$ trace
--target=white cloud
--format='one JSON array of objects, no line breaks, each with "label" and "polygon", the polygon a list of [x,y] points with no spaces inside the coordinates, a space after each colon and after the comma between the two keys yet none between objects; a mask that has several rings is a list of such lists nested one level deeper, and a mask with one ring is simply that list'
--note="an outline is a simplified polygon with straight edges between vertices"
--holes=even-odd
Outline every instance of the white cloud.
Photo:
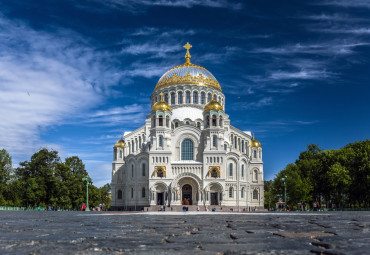
[{"label": "white cloud", "polygon": [[85,124],[100,126],[119,126],[134,127],[144,122],[146,117],[150,110],[150,105],[144,105],[135,104],[131,105],[127,105],[123,107],[116,107],[105,110],[99,110],[89,115],[89,118],[82,120]]},{"label": "white cloud", "polygon": [[329,0],[325,1],[320,1],[314,4],[319,5],[330,5],[343,7],[348,8],[348,7],[357,8],[370,8],[370,2],[367,0]]},{"label": "white cloud", "polygon": [[325,70],[300,70],[300,71],[293,72],[295,71],[288,72],[290,71],[275,71],[271,72],[270,77],[271,79],[276,80],[301,79],[305,79],[303,80],[310,79],[315,80],[327,78],[333,76],[333,74],[328,72]]},{"label": "white cloud", "polygon": [[348,42],[341,40],[332,40],[334,41],[323,42],[319,43],[305,44],[298,43],[293,45],[288,45],[280,47],[261,48],[257,48],[251,51],[251,53],[255,53],[259,54],[262,53],[266,53],[278,55],[283,55],[306,54],[315,54],[315,55],[319,54],[323,56],[347,55],[355,53],[354,49],[357,47],[370,45],[370,43],[358,41],[356,42]]},{"label": "white cloud", "polygon": [[94,0],[111,8],[115,8],[124,9],[133,12],[140,12],[144,11],[143,6],[151,7],[152,6],[180,7],[187,8],[191,8],[195,6],[204,6],[214,8],[225,8],[237,10],[242,9],[243,6],[242,3],[235,2],[231,2],[226,0],[102,0]]},{"label": "white cloud", "polygon": [[240,110],[240,108],[244,110],[254,109],[259,108],[266,106],[271,105],[273,101],[272,98],[273,97],[265,97],[253,102],[252,102],[242,105],[240,103],[236,104],[234,104],[233,108]]},{"label": "white cloud", "polygon": [[54,125],[59,125],[75,116],[100,103],[102,99],[102,94],[109,93],[109,88],[115,84],[121,78],[108,72],[108,67],[102,64],[108,56],[103,52],[97,53],[87,42],[71,31],[56,31],[52,34],[35,30],[20,22],[9,20],[0,14],[0,116],[0,146],[9,150],[11,154],[27,156],[47,144],[39,139],[41,130]]}]

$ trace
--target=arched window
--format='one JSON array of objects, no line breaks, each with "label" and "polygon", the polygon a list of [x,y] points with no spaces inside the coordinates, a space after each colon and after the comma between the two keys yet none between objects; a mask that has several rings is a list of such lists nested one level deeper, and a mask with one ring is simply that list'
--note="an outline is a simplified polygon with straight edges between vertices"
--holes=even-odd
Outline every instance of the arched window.
[{"label": "arched window", "polygon": [[259,191],[255,190],[253,192],[253,199],[258,199],[258,192]]},{"label": "arched window", "polygon": [[210,117],[208,114],[206,117],[206,124],[205,122],[207,128],[208,126],[209,128],[210,122]]},{"label": "arched window", "polygon": [[186,91],[186,103],[189,104],[190,104],[190,91]]},{"label": "arched window", "polygon": [[212,97],[211,93],[208,93],[207,100],[207,102],[210,102],[212,98]]},{"label": "arched window", "polygon": [[215,94],[213,98],[213,100],[217,101],[217,95]]},{"label": "arched window", "polygon": [[241,192],[241,198],[244,198],[244,187],[242,187]]},{"label": "arched window", "polygon": [[132,152],[134,152],[135,145],[134,147],[134,141],[132,141]]},{"label": "arched window", "polygon": [[163,136],[159,136],[159,147],[163,147]]},{"label": "arched window", "polygon": [[175,128],[179,127],[178,126],[178,122],[175,122]]},{"label": "arched window", "polygon": [[218,102],[221,102],[221,97],[219,95],[218,100]]},{"label": "arched window", "polygon": [[139,136],[139,147],[140,149],[142,144],[141,137],[142,136]]},{"label": "arched window", "polygon": [[244,154],[244,142],[243,140],[241,146],[242,144],[242,151]]},{"label": "arched window", "polygon": [[235,136],[234,139],[234,146],[236,150],[237,147],[237,136]]},{"label": "arched window", "polygon": [[227,146],[228,145],[224,144],[224,150],[227,151]]},{"label": "arched window", "polygon": [[259,158],[261,159],[262,158],[262,154],[260,150],[259,152]]},{"label": "arched window", "polygon": [[162,168],[159,168],[157,171],[157,177],[161,177],[160,178],[164,177],[164,173]]},{"label": "arched window", "polygon": [[142,191],[142,197],[145,198],[145,188],[143,186]]},{"label": "arched window", "polygon": [[254,170],[254,176],[253,177],[254,181],[258,181],[258,171],[256,170]]},{"label": "arched window", "polygon": [[198,104],[198,92],[193,92],[193,104]]},{"label": "arched window", "polygon": [[120,199],[122,199],[122,191],[120,190],[118,190],[117,198]]},{"label": "arched window", "polygon": [[185,122],[186,125],[190,125],[190,122],[188,121]]},{"label": "arched window", "polygon": [[146,166],[144,162],[142,165],[142,176],[145,176],[146,174]]},{"label": "arched window", "polygon": [[211,171],[211,177],[217,178],[218,176],[219,178],[218,173],[218,172],[216,168],[213,168]]},{"label": "arched window", "polygon": [[158,119],[159,119],[159,126],[163,126],[163,116],[160,115]]},{"label": "arched window", "polygon": [[213,137],[213,147],[217,147],[217,137],[215,134]]},{"label": "arched window", "polygon": [[241,177],[244,177],[244,164],[242,164],[241,171]]},{"label": "arched window", "polygon": [[122,160],[123,153],[122,155],[122,150],[120,150],[120,157]]},{"label": "arched window", "polygon": [[134,165],[131,166],[132,173],[132,177],[134,177]]},{"label": "arched window", "polygon": [[175,93],[173,93],[175,92],[171,93],[171,105],[174,105],[175,103]]},{"label": "arched window", "polygon": [[258,151],[254,150],[254,158],[257,158],[257,152]]},{"label": "arched window", "polygon": [[169,128],[170,119],[169,116],[166,116],[166,127]]},{"label": "arched window", "polygon": [[197,128],[201,129],[199,128],[201,128],[201,123],[199,122],[197,122]]},{"label": "arched window", "polygon": [[233,196],[233,189],[231,186],[229,189],[229,198],[232,198]]},{"label": "arched window", "polygon": [[180,92],[178,92],[178,104],[182,104],[183,102],[183,94],[180,90]]},{"label": "arched window", "polygon": [[184,139],[182,143],[181,144],[181,160],[193,160],[194,158],[194,148],[193,141],[189,139]]},{"label": "arched window", "polygon": [[205,93],[203,92],[201,92],[201,104],[205,104]]},{"label": "arched window", "polygon": [[219,123],[220,127],[223,127],[223,119],[221,115],[220,118]]},{"label": "arched window", "polygon": [[168,95],[167,92],[164,96],[164,101],[168,103]]},{"label": "arched window", "polygon": [[233,165],[231,162],[229,165],[229,176],[233,176]]},{"label": "arched window", "polygon": [[217,126],[217,120],[216,115],[213,115],[212,118],[212,126]]},{"label": "arched window", "polygon": [[133,192],[133,188],[131,188],[131,198],[133,198],[134,193]]}]

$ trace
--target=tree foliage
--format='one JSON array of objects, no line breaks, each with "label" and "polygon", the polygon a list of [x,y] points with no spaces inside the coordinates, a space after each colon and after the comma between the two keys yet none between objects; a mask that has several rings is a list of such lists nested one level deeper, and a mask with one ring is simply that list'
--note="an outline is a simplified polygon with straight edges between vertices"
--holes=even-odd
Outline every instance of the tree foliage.
[{"label": "tree foliage", "polygon": [[[18,168],[13,169],[11,159],[6,150],[0,150],[0,205],[17,206],[47,206],[72,209],[79,209],[86,200],[86,185],[82,182],[82,178],[88,176],[88,174],[82,161],[76,156],[66,158],[64,162],[61,161],[57,151],[49,150],[44,148],[32,155],[31,159],[20,163]],[[107,184],[99,189],[93,185],[89,185],[89,206],[97,207],[100,203],[104,203],[106,208],[110,208],[110,199],[108,194],[111,186]]]},{"label": "tree foliage", "polygon": [[304,202],[310,204],[317,201],[321,206],[332,207],[370,207],[370,140],[366,140],[349,144],[342,148],[337,150],[328,150],[322,151],[316,144],[308,145],[306,151],[301,152],[295,163],[288,164],[283,170],[279,172],[269,186],[267,193],[265,188],[265,206],[267,209],[266,200],[275,199],[274,203],[280,198],[284,201],[284,184],[281,178],[287,176],[287,203],[294,207],[300,202]]}]

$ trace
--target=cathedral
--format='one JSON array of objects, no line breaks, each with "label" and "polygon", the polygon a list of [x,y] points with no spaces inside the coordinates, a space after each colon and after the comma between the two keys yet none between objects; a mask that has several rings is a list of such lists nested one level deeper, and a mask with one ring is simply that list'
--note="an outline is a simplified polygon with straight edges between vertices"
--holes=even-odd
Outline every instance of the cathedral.
[{"label": "cathedral", "polygon": [[202,66],[191,63],[191,56],[189,51],[192,46],[188,43],[184,46],[186,50],[185,63],[174,67],[164,73],[157,83],[151,96],[151,109],[145,120],[145,124],[132,132],[125,132],[124,137],[117,141],[113,148],[112,179],[111,185],[112,199],[111,205],[113,210],[157,210],[161,208],[167,210],[180,210],[184,205],[202,210],[214,208],[218,211],[248,211],[263,208],[264,190],[262,151],[261,143],[255,140],[250,131],[242,131],[230,124],[230,119],[225,110],[226,100],[219,83],[213,74]]}]

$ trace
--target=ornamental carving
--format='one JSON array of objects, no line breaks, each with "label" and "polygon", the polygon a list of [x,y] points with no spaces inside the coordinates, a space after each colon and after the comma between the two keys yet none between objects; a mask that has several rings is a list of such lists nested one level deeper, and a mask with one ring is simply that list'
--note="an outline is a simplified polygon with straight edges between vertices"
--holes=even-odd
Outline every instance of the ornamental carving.
[{"label": "ornamental carving", "polygon": [[222,91],[219,83],[211,77],[207,78],[202,74],[201,73],[196,76],[192,76],[188,71],[184,76],[179,76],[175,73],[171,78],[163,77],[157,84],[155,90],[174,85],[183,84],[195,84],[199,86],[205,86],[205,87],[209,86],[218,90]]}]

